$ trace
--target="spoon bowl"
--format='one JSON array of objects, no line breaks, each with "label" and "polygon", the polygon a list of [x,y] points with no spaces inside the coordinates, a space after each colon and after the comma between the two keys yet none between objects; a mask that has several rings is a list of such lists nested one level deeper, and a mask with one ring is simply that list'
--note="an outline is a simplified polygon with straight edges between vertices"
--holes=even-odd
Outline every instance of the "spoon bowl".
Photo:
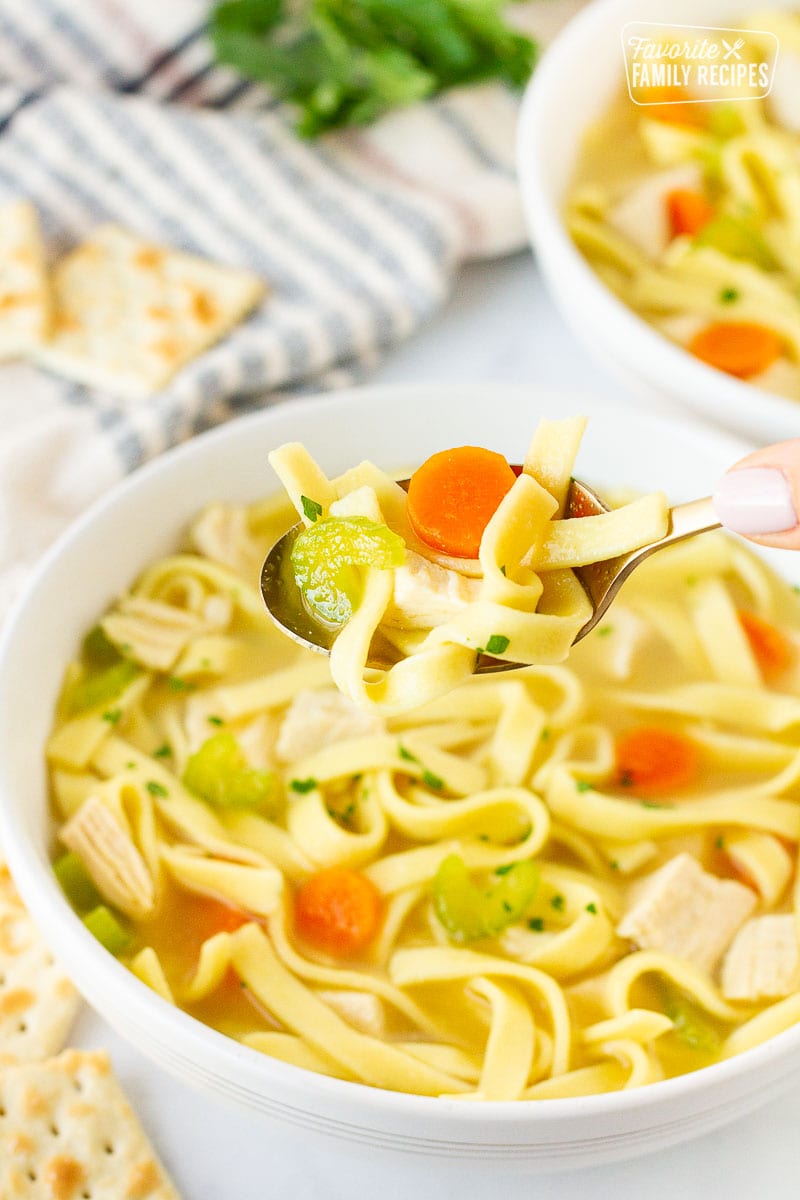
[{"label": "spoon bowl", "polygon": [[[576,642],[586,636],[598,623],[632,571],[653,553],[685,538],[720,526],[710,496],[670,508],[667,534],[657,541],[623,555],[573,568],[592,605],[592,615],[575,637]],[[311,613],[296,582],[291,562],[291,554],[296,539],[305,526],[299,521],[275,543],[266,556],[261,572],[261,592],[269,615],[280,630],[298,644],[317,653],[329,655],[340,627],[328,624]],[[573,477],[568,490],[565,506],[565,519],[577,519],[609,511],[608,505],[586,484]],[[484,653],[478,653],[474,674],[484,674],[519,669],[523,664],[498,659]],[[376,660],[369,663],[371,667],[386,668],[390,662]],[[407,491],[409,479],[397,481]],[[513,465],[513,469],[518,475],[523,468]]]}]

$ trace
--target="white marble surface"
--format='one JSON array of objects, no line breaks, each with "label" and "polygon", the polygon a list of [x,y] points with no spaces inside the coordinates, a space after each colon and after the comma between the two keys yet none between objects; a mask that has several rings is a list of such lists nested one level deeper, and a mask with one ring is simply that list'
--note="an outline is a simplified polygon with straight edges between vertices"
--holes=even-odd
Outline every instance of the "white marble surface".
[{"label": "white marble surface", "polygon": [[[800,1125],[800,1086],[771,1102],[751,1116],[704,1138],[644,1158],[577,1172],[523,1179],[499,1171],[482,1181],[469,1168],[443,1185],[431,1163],[415,1159],[402,1175],[378,1159],[356,1161],[310,1138],[305,1142],[188,1089],[117,1038],[100,1019],[87,1011],[81,1018],[76,1037],[81,1045],[108,1047],[117,1071],[186,1200],[263,1200],[291,1196],[293,1200],[351,1200],[356,1195],[384,1200],[510,1200],[641,1200],[699,1200],[703,1198],[794,1200],[800,1183],[798,1132]],[[495,379],[552,383],[560,388],[619,396],[619,386],[591,362],[551,310],[529,255],[469,270],[461,279],[452,304],[419,337],[398,350],[376,375],[382,381]]]}]

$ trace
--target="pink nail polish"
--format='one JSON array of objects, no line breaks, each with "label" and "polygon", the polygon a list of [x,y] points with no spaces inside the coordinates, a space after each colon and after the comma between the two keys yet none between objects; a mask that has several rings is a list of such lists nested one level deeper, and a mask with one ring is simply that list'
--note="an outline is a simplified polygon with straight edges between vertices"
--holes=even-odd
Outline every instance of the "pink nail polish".
[{"label": "pink nail polish", "polygon": [[731,470],[722,477],[713,495],[714,508],[722,524],[729,529],[740,534],[769,534],[793,529],[798,521],[789,482],[778,468],[754,467]]}]

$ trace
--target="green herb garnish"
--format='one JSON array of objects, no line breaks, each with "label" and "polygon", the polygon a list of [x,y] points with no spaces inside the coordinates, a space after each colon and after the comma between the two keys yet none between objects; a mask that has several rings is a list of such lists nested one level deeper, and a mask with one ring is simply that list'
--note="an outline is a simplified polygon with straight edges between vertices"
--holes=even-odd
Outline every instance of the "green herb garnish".
[{"label": "green herb garnish", "polygon": [[153,757],[162,758],[170,757],[172,753],[171,747],[165,743],[156,749],[153,753]]},{"label": "green herb garnish", "polygon": [[576,789],[579,793],[583,793],[594,790],[594,786],[591,782],[584,780],[575,780]]},{"label": "green herb garnish", "polygon": [[510,639],[504,635],[496,634],[492,634],[489,639],[486,646],[486,653],[493,655],[501,655],[506,651],[510,643]]},{"label": "green herb garnish", "polygon": [[303,495],[301,497],[301,503],[305,517],[313,523],[321,516],[323,510],[321,504]]},{"label": "green herb garnish", "polygon": [[159,782],[154,780],[146,781],[145,787],[149,794],[155,797],[164,798],[169,795],[167,788]]},{"label": "green herb garnish", "polygon": [[442,790],[444,787],[444,783],[443,779],[425,768],[421,778],[423,783],[429,788],[433,790]]},{"label": "green herb garnish", "polygon": [[311,777],[306,779],[295,779],[291,780],[289,786],[292,791],[299,794],[307,794],[318,786],[317,781]]},{"label": "green herb garnish", "polygon": [[732,287],[726,287],[720,292],[719,297],[720,302],[724,304],[730,304],[736,302],[739,298],[739,293],[737,289]]},{"label": "green herb garnish", "polygon": [[267,84],[278,96],[292,102],[297,111],[297,131],[308,138],[340,126],[364,126],[393,109],[420,101],[450,87],[496,77],[518,88],[526,83],[535,62],[536,44],[504,22],[504,0],[401,0],[308,0],[298,7],[281,0],[228,0],[211,10],[210,34],[217,59],[251,79]]}]

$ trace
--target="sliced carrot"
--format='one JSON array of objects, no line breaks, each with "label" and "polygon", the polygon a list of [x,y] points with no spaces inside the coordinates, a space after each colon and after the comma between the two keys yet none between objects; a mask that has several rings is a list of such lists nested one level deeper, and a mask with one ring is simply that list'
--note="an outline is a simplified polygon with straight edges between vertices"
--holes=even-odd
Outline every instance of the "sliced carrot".
[{"label": "sliced carrot", "polygon": [[636,89],[636,98],[643,107],[642,111],[643,115],[665,123],[696,128],[705,128],[708,123],[707,104],[690,102],[690,93],[683,88],[677,87],[652,87],[645,89]]},{"label": "sliced carrot", "polygon": [[663,794],[687,787],[697,778],[699,766],[699,754],[697,745],[684,735],[655,727],[640,727],[618,738],[616,749],[617,779],[619,785],[630,789],[634,794],[647,796]]},{"label": "sliced carrot", "polygon": [[320,950],[337,957],[353,957],[365,949],[376,935],[380,923],[381,907],[381,895],[366,876],[348,868],[334,867],[322,870],[303,883],[296,893],[294,911],[296,932],[305,940]]},{"label": "sliced carrot", "polygon": [[675,189],[667,194],[666,199],[667,213],[673,238],[684,234],[693,237],[698,233],[714,218],[715,212],[713,207],[701,192],[688,189]]},{"label": "sliced carrot", "polygon": [[452,556],[464,558],[477,558],[483,531],[504,497],[514,484],[516,476],[505,458],[501,454],[479,447],[463,446],[434,454],[415,471],[411,478],[408,490],[408,514],[413,528],[420,539],[433,548]]},{"label": "sliced carrot", "polygon": [[242,925],[253,919],[249,914],[222,901],[212,897],[199,895],[193,897],[189,918],[192,933],[203,941],[221,932],[233,932]]},{"label": "sliced carrot", "polygon": [[746,379],[767,369],[782,353],[782,341],[778,334],[773,330],[755,323],[741,322],[716,322],[705,327],[692,340],[689,345],[690,352],[709,365],[739,378]]},{"label": "sliced carrot", "polygon": [[754,656],[765,679],[771,679],[785,671],[792,663],[794,656],[794,648],[791,642],[774,626],[751,612],[740,610],[737,615],[747,637]]}]

